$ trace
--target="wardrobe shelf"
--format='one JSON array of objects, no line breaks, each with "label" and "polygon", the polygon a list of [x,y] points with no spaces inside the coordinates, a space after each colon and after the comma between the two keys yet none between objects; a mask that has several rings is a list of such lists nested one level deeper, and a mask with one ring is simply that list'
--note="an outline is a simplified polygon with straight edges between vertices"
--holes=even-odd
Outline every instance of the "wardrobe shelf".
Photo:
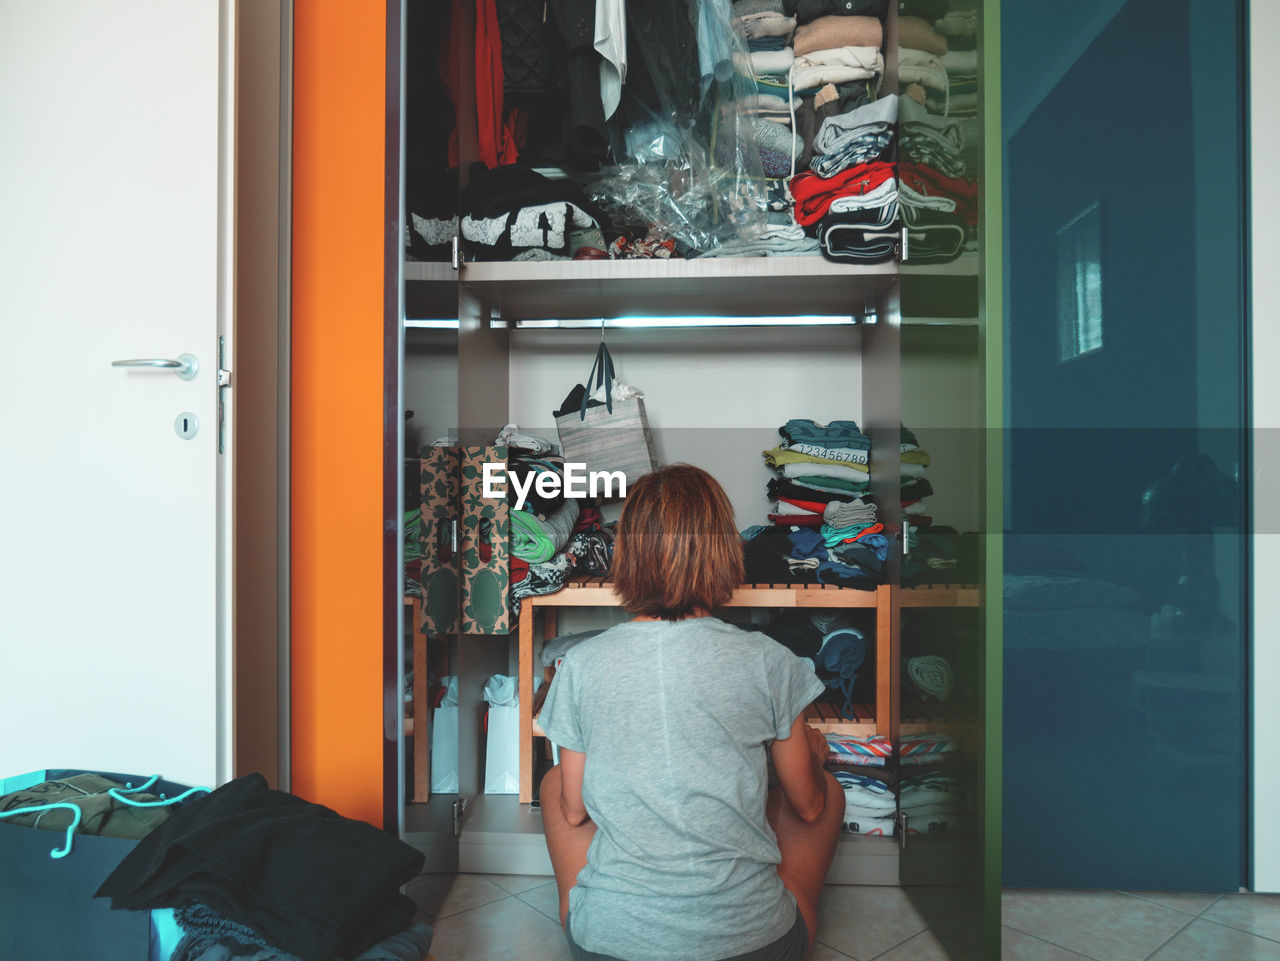
[{"label": "wardrobe shelf", "polygon": [[853,713],[858,716],[854,719],[841,717],[837,708],[833,705],[820,702],[815,702],[805,709],[805,723],[824,733],[833,733],[868,737],[877,733],[877,727],[874,705],[861,703],[852,705]]},{"label": "wardrobe shelf", "polygon": [[458,280],[487,305],[491,314],[508,320],[530,320],[611,317],[794,316],[863,316],[878,297],[894,286],[901,284],[904,314],[934,317],[976,315],[978,255],[965,254],[949,264],[915,266],[909,264],[853,265],[836,263],[817,256],[648,260],[600,260],[533,262],[478,261],[464,264],[456,272],[450,263],[409,261],[404,264],[407,318],[456,318]]},{"label": "wardrobe shelf", "polygon": [[902,588],[898,593],[900,606],[904,608],[973,607],[980,607],[980,588],[976,585],[932,585],[918,587]]},{"label": "wardrobe shelf", "polygon": [[897,282],[897,265],[842,265],[817,257],[762,257],[758,258],[698,258],[687,260],[595,260],[548,262],[479,262],[463,264],[462,282],[504,319],[552,319],[581,317],[686,316],[771,316],[806,315],[853,316],[867,313],[867,305]]},{"label": "wardrobe shelf", "polygon": [[[887,588],[866,591],[819,584],[773,584],[751,583],[739,587],[725,607],[829,607],[874,608],[880,591]],[[535,607],[596,607],[619,606],[620,601],[610,582],[598,576],[570,581],[557,593],[524,599],[523,603]]]}]

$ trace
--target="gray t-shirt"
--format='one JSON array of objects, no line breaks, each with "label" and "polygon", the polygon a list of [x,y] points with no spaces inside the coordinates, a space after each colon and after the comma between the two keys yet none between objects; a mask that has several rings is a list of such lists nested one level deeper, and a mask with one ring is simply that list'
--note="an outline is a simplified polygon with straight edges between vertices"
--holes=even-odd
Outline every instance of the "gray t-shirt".
[{"label": "gray t-shirt", "polygon": [[586,754],[583,794],[586,808],[598,829],[569,900],[572,937],[585,950],[635,961],[714,961],[758,948],[782,936],[795,921],[795,902],[775,872],[780,859],[776,838],[765,817],[768,743],[788,736],[795,718],[825,689],[810,665],[764,634],[745,631],[712,617],[677,621],[627,622],[571,648],[554,678],[540,716],[541,725],[554,744]]}]

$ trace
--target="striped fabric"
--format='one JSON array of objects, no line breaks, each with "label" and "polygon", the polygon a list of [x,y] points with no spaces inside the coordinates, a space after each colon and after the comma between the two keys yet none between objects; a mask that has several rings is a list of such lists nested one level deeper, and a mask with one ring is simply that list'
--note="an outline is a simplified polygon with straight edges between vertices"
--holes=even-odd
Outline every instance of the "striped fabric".
[{"label": "striped fabric", "polygon": [[944,755],[956,754],[960,747],[952,736],[941,734],[917,734],[915,735],[904,735],[901,739],[901,749],[900,758],[902,764],[918,764],[940,759]]},{"label": "striped fabric", "polygon": [[836,764],[872,766],[884,766],[887,759],[893,755],[892,745],[888,738],[882,735],[874,735],[866,737],[844,734],[829,733],[825,735],[828,743],[828,761]]}]

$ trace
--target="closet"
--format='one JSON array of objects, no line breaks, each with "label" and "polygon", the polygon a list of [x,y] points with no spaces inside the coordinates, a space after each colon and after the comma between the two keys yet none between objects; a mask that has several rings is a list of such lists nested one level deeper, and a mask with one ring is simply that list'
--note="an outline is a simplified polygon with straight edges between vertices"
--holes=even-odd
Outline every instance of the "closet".
[{"label": "closet", "polygon": [[[892,836],[843,835],[830,880],[877,884],[969,882],[982,872],[978,791],[982,755],[983,587],[977,544],[986,508],[983,478],[986,465],[984,334],[979,306],[980,258],[971,234],[965,252],[940,256],[930,226],[892,225],[891,256],[873,264],[831,260],[815,250],[800,256],[702,256],[677,244],[672,258],[502,259],[465,242],[459,222],[472,214],[466,159],[482,148],[484,111],[467,102],[481,45],[463,42],[461,62],[439,63],[444,9],[409,6],[406,61],[406,243],[403,350],[405,510],[411,529],[405,540],[410,569],[404,608],[406,839],[427,851],[429,870],[527,874],[550,873],[533,794],[550,758],[531,711],[543,643],[559,635],[607,626],[625,618],[603,578],[571,574],[560,591],[526,599],[503,633],[469,633],[455,614],[467,608],[466,535],[454,536],[464,508],[433,517],[422,487],[424,465],[446,452],[491,448],[507,423],[556,443],[553,416],[574,384],[585,381],[596,346],[606,337],[621,381],[643,390],[658,463],[689,462],[711,471],[728,491],[741,529],[768,524],[770,471],[760,453],[779,444],[778,428],[791,418],[855,421],[870,440],[870,487],[889,541],[883,576],[863,589],[798,581],[745,583],[721,617],[761,628],[783,612],[842,611],[867,639],[869,651],[848,708],[826,697],[811,709],[810,722],[828,733],[887,737],[894,751],[885,767],[856,768],[893,788],[930,771],[962,788],[967,800],[948,817],[897,818]],[[520,794],[484,794],[484,684],[493,673],[517,676],[520,696]],[[432,791],[430,729],[445,677],[457,677],[457,791]],[[898,91],[898,11],[884,12],[880,92]],[[923,735],[946,744],[945,754],[919,766],[902,760],[902,741]],[[947,662],[945,692],[923,693],[918,669],[928,658]],[[903,459],[906,448],[922,451],[932,492],[919,534],[921,457]],[[963,557],[938,560],[924,534],[952,528],[947,544]],[[616,519],[619,504],[605,503],[603,520]],[[643,720],[618,717],[642,736]],[[474,23],[447,27],[471,38]]]}]

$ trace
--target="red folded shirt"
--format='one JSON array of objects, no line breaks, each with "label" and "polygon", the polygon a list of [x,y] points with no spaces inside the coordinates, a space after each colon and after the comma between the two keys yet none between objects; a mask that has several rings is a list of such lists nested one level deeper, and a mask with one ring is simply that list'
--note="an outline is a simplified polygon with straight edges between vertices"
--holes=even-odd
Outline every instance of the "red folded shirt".
[{"label": "red folded shirt", "polygon": [[826,504],[821,502],[813,502],[784,497],[780,497],[779,501],[792,505],[810,513],[814,513],[822,516],[825,510]]},{"label": "red folded shirt", "polygon": [[768,514],[769,521],[781,526],[821,527],[825,522],[823,516],[818,514],[803,514],[799,515],[791,514],[786,515]]},{"label": "red folded shirt", "polygon": [[828,178],[823,178],[812,172],[801,173],[790,181],[790,190],[795,200],[794,217],[799,225],[808,226],[817,222],[825,215],[833,200],[839,197],[863,195],[875,189],[894,176],[894,164],[879,161],[869,164],[857,165]]},{"label": "red folded shirt", "polygon": [[978,214],[977,208],[978,194],[977,181],[946,177],[934,168],[925,165],[903,161],[899,166],[899,180],[917,192],[928,196],[946,198],[956,201],[956,214],[962,217],[969,226],[976,226]]}]

